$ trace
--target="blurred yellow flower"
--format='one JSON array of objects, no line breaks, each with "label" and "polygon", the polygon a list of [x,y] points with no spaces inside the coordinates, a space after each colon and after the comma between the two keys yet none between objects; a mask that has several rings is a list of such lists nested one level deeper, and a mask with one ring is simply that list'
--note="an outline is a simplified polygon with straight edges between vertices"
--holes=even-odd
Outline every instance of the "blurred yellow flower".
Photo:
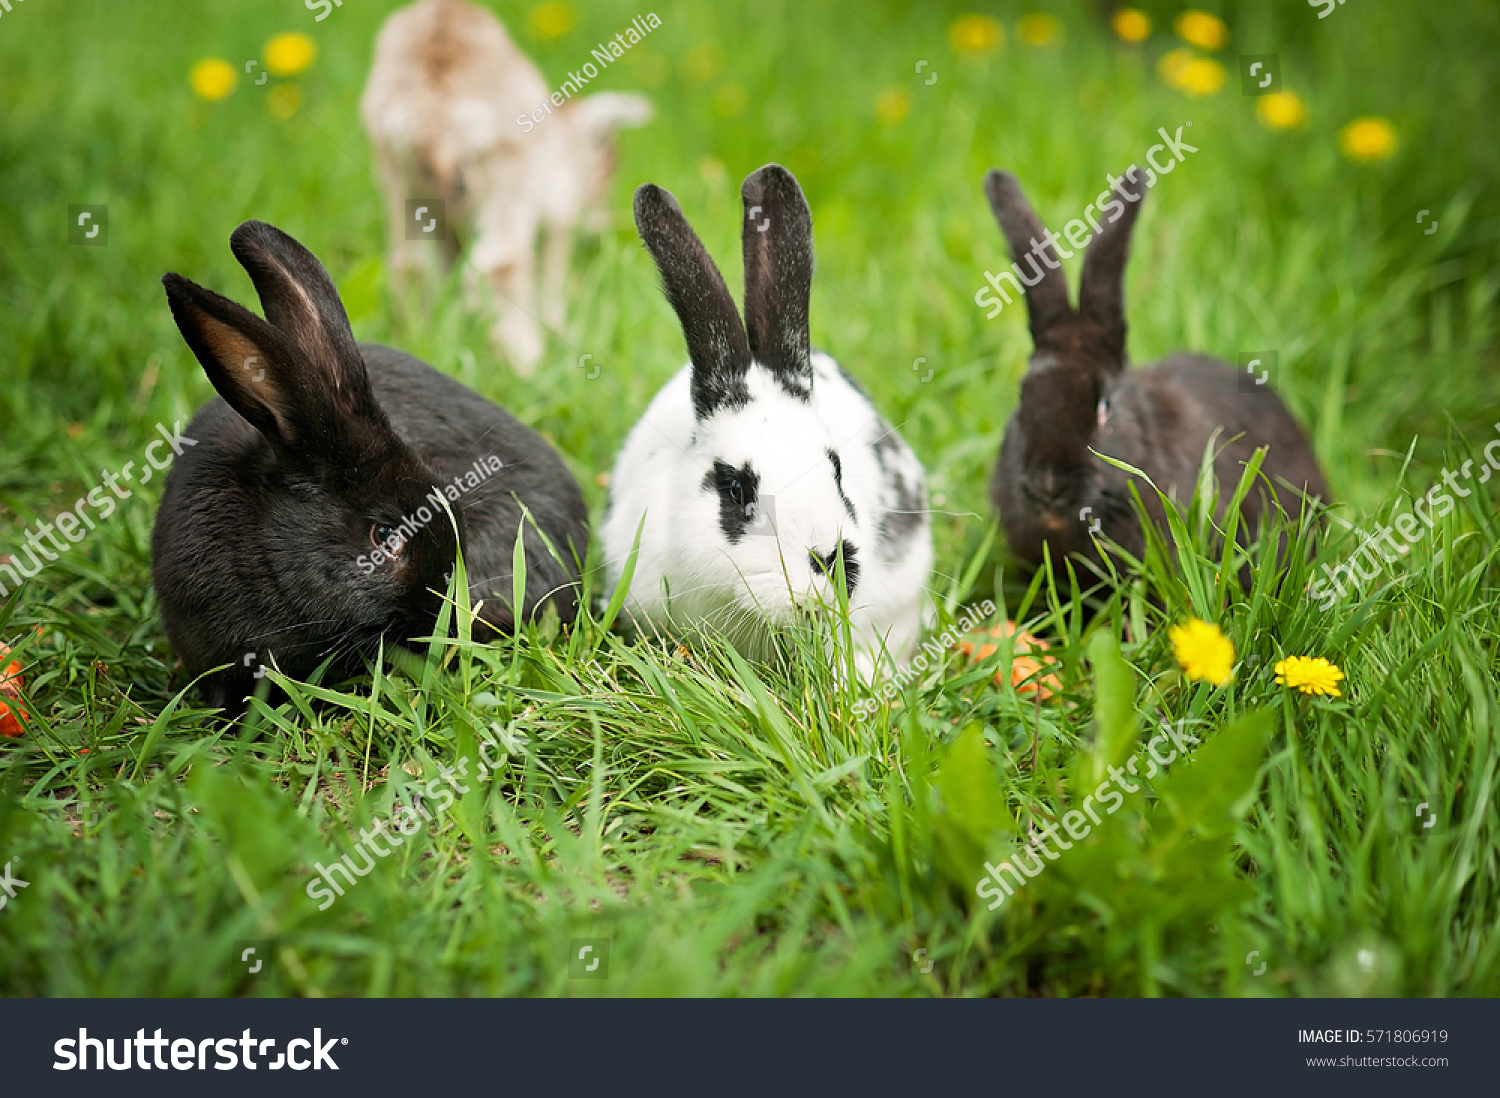
[{"label": "blurred yellow flower", "polygon": [[1262,96],[1257,100],[1256,111],[1261,123],[1271,129],[1289,129],[1299,126],[1305,121],[1307,112],[1304,103],[1293,93],[1282,91]]},{"label": "blurred yellow flower", "polygon": [[1364,117],[1349,123],[1338,133],[1338,143],[1345,156],[1359,163],[1367,163],[1388,158],[1395,152],[1398,143],[1395,131],[1388,120],[1378,117]]},{"label": "blurred yellow flower", "polygon": [[576,15],[571,5],[560,0],[548,0],[534,7],[528,17],[528,25],[533,35],[543,40],[549,40],[562,36],[576,24]]},{"label": "blurred yellow flower", "polygon": [[1222,20],[1206,12],[1189,10],[1178,16],[1174,23],[1174,28],[1179,37],[1193,45],[1209,51],[1217,51],[1225,45],[1228,35],[1227,28]]},{"label": "blurred yellow flower", "polygon": [[292,32],[277,35],[268,42],[264,50],[266,67],[273,75],[284,77],[297,75],[307,69],[316,57],[317,47],[311,38],[304,34]]},{"label": "blurred yellow flower", "polygon": [[1191,617],[1187,622],[1172,627],[1169,632],[1176,660],[1190,680],[1211,682],[1214,686],[1223,686],[1231,676],[1234,659],[1234,647],[1232,642],[1216,625]]},{"label": "blurred yellow flower", "polygon": [[726,83],[716,90],[713,103],[715,112],[720,116],[727,118],[736,116],[744,110],[748,98],[745,89],[737,83]]},{"label": "blurred yellow flower", "polygon": [[706,83],[718,75],[723,65],[723,53],[716,44],[707,42],[692,46],[683,57],[683,67],[688,76],[697,82]]},{"label": "blurred yellow flower", "polygon": [[190,71],[190,83],[193,91],[199,98],[210,101],[216,101],[227,97],[234,91],[238,81],[238,71],[223,59],[211,58],[197,62]]},{"label": "blurred yellow flower", "polygon": [[991,16],[980,14],[968,14],[956,18],[950,25],[950,41],[955,51],[960,54],[985,54],[995,52],[1003,46],[1005,36],[1001,24]]},{"label": "blurred yellow flower", "polygon": [[1132,43],[1144,41],[1150,35],[1152,23],[1149,17],[1139,9],[1123,8],[1115,12],[1111,21],[1115,33],[1121,38]]},{"label": "blurred yellow flower", "polygon": [[1194,98],[1218,93],[1223,88],[1226,74],[1223,66],[1210,59],[1194,57],[1182,67],[1172,82],[1175,87]]},{"label": "blurred yellow flower", "polygon": [[1277,662],[1274,667],[1276,683],[1298,690],[1307,695],[1330,695],[1336,697],[1342,696],[1337,684],[1345,678],[1341,670],[1325,658],[1315,658],[1292,656]]},{"label": "blurred yellow flower", "polygon": [[1017,36],[1025,43],[1032,46],[1045,46],[1062,39],[1064,29],[1062,23],[1052,15],[1040,13],[1033,13],[1022,17],[1017,24]]},{"label": "blurred yellow flower", "polygon": [[1169,84],[1177,86],[1183,72],[1197,57],[1191,50],[1180,47],[1169,51],[1161,56],[1157,64],[1157,70],[1160,76]]},{"label": "blurred yellow flower", "polygon": [[290,118],[299,110],[303,100],[302,90],[297,84],[288,83],[275,86],[267,94],[267,108],[273,117],[282,120]]},{"label": "blurred yellow flower", "polygon": [[898,88],[890,88],[881,93],[876,102],[876,117],[882,125],[891,126],[903,120],[909,112],[910,101],[906,92]]}]

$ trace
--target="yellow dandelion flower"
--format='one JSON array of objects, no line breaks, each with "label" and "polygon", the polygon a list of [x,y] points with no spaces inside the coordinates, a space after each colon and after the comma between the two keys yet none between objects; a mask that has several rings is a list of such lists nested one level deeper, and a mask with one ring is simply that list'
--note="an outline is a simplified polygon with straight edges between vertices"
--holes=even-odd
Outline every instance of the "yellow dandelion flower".
[{"label": "yellow dandelion flower", "polygon": [[292,32],[277,35],[266,44],[264,52],[266,68],[274,75],[281,77],[294,76],[306,70],[313,62],[317,53],[317,47],[313,40],[305,34]]},{"label": "yellow dandelion flower", "polygon": [[717,90],[714,96],[713,104],[716,114],[722,117],[728,118],[736,116],[743,112],[747,103],[748,97],[745,89],[737,83],[726,83]]},{"label": "yellow dandelion flower", "polygon": [[715,43],[701,43],[689,49],[683,59],[683,69],[691,79],[701,83],[707,83],[716,77],[723,67],[723,52]]},{"label": "yellow dandelion flower", "polygon": [[1216,51],[1224,46],[1228,37],[1227,27],[1222,20],[1206,12],[1191,10],[1180,14],[1174,22],[1174,29],[1179,37],[1200,49]]},{"label": "yellow dandelion flower", "polygon": [[275,86],[267,94],[267,109],[276,119],[285,120],[297,113],[303,103],[303,94],[301,89],[295,82]]},{"label": "yellow dandelion flower", "polygon": [[1225,83],[1226,73],[1224,67],[1211,59],[1194,59],[1182,72],[1178,85],[1179,89],[1193,97],[1201,97],[1218,93]]},{"label": "yellow dandelion flower", "polygon": [[910,101],[906,91],[896,88],[890,88],[881,93],[876,104],[876,117],[882,125],[892,126],[903,120],[909,112]]},{"label": "yellow dandelion flower", "polygon": [[1017,24],[1017,35],[1020,40],[1031,46],[1046,46],[1062,39],[1064,31],[1062,23],[1052,15],[1040,13],[1033,13],[1022,17]]},{"label": "yellow dandelion flower", "polygon": [[1145,40],[1150,34],[1152,25],[1149,17],[1139,9],[1131,8],[1123,8],[1116,11],[1111,20],[1112,28],[1119,37],[1128,42],[1137,43]]},{"label": "yellow dandelion flower", "polygon": [[1327,659],[1292,656],[1277,662],[1274,667],[1276,684],[1290,687],[1308,695],[1328,695],[1339,697],[1341,693],[1337,684],[1345,678],[1344,673]]},{"label": "yellow dandelion flower", "polygon": [[1001,24],[991,16],[980,14],[961,15],[950,24],[949,37],[954,50],[960,54],[986,54],[995,52],[1003,46],[1005,36]]},{"label": "yellow dandelion flower", "polygon": [[1215,625],[1192,617],[1187,622],[1173,627],[1168,631],[1176,659],[1190,680],[1211,682],[1214,686],[1221,686],[1230,679],[1234,660],[1234,647],[1232,641]]},{"label": "yellow dandelion flower", "polygon": [[1283,91],[1269,94],[1258,98],[1256,109],[1257,115],[1263,125],[1271,129],[1291,129],[1303,124],[1306,119],[1306,109],[1301,99],[1292,93]]},{"label": "yellow dandelion flower", "polygon": [[1156,67],[1159,75],[1169,84],[1177,86],[1185,69],[1196,60],[1196,55],[1187,48],[1179,47],[1167,52],[1159,59]]},{"label": "yellow dandelion flower", "polygon": [[227,62],[218,58],[209,58],[195,63],[190,72],[190,83],[193,91],[199,98],[209,101],[216,101],[227,97],[235,90],[238,80],[238,71]]},{"label": "yellow dandelion flower", "polygon": [[1395,130],[1388,120],[1378,117],[1364,117],[1349,123],[1338,133],[1338,143],[1345,156],[1359,163],[1367,163],[1388,158],[1395,152],[1398,142]]},{"label": "yellow dandelion flower", "polygon": [[549,0],[534,7],[528,17],[528,26],[534,36],[543,40],[549,40],[557,38],[569,31],[576,23],[576,14],[570,4],[557,0]]}]

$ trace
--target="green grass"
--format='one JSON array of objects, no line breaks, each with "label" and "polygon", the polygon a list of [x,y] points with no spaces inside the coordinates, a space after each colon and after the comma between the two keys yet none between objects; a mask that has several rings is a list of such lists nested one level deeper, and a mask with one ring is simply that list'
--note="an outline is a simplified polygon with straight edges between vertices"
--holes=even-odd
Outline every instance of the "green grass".
[{"label": "green grass", "polygon": [[[623,138],[611,230],[579,251],[570,288],[570,333],[524,383],[495,359],[454,293],[417,315],[387,297],[379,200],[355,111],[377,25],[395,3],[346,4],[318,24],[302,4],[175,0],[149,17],[105,0],[28,0],[0,18],[0,194],[0,550],[140,454],[156,426],[188,416],[212,391],[172,324],[157,279],[168,269],[249,301],[226,237],[249,216],[279,224],[319,254],[344,292],[357,335],[413,351],[512,410],[557,443],[600,514],[614,452],[654,391],[685,359],[680,333],[628,218],[630,189],[649,179],[672,190],[737,289],[740,179],[772,159],[796,172],[812,204],[818,253],[812,336],[863,382],[927,465],[934,510],[938,622],[989,596],[1052,638],[1064,691],[1047,705],[990,682],[1009,654],[930,667],[897,704],[859,721],[855,693],[802,644],[775,666],[751,666],[724,649],[626,642],[590,617],[566,633],[483,647],[458,639],[372,678],[310,686],[236,730],[199,708],[170,656],[148,580],[154,482],[0,609],[0,639],[25,645],[30,734],[0,745],[0,858],[31,884],[0,912],[0,993],[12,995],[1500,994],[1500,831],[1496,819],[1500,542],[1493,484],[1473,493],[1397,566],[1329,613],[1303,593],[1308,580],[1493,438],[1500,415],[1494,319],[1499,278],[1494,3],[1347,5],[1323,21],[1301,1],[1213,6],[1231,26],[1224,91],[1190,101],[1156,75],[1176,6],[1146,3],[1156,28],[1141,48],[1118,43],[1089,4],[1038,4],[1063,19],[1062,42],[1029,48],[1015,34],[1024,4],[992,4],[1007,42],[992,58],[956,57],[947,36],[959,4],[658,5],[664,26],[594,86],[648,91],[659,120]],[[1004,253],[978,183],[991,165],[1017,172],[1046,225],[1058,227],[1157,139],[1190,119],[1196,152],[1152,192],[1127,282],[1133,358],[1277,348],[1279,388],[1314,438],[1340,504],[1312,563],[1280,576],[1259,548],[1248,592],[1197,510],[1087,615],[1066,570],[1029,584],[997,539],[984,484],[1030,348],[1019,306],[986,323],[972,296]],[[974,895],[982,864],[1060,816],[1164,719],[1205,741],[993,915]],[[311,865],[341,856],[407,785],[429,782],[493,728],[526,737],[504,767],[322,913],[304,892]],[[186,74],[204,56],[242,65],[286,29],[312,34],[320,49],[295,116],[277,121],[252,81],[214,106],[193,99]],[[600,0],[562,37],[543,43],[527,30],[525,6],[497,7],[553,85],[641,8]],[[1239,91],[1233,53],[1275,53],[1309,113],[1306,129],[1271,132]],[[1187,683],[1174,663],[1166,626],[1192,614],[1221,624],[1242,662],[1229,686]],[[1327,655],[1346,671],[1344,698],[1314,701],[1275,685],[1268,667],[1285,654]],[[1339,155],[1336,131],[1360,115],[1389,117],[1401,141],[1393,158],[1361,166]],[[108,246],[68,247],[67,204],[109,204]],[[568,942],[610,938],[609,980],[569,979]],[[275,938],[279,963],[253,981],[232,971],[233,942]]]}]

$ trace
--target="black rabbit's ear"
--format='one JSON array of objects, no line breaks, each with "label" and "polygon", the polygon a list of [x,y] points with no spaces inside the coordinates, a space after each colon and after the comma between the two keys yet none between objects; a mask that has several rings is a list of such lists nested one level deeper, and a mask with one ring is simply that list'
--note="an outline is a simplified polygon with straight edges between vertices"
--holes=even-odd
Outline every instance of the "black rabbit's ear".
[{"label": "black rabbit's ear", "polygon": [[1123,210],[1104,220],[1101,230],[1088,248],[1082,270],[1079,304],[1080,314],[1103,328],[1112,341],[1117,341],[1123,355],[1126,325],[1123,299],[1124,277],[1132,231],[1147,187],[1145,180],[1138,178],[1139,170],[1133,165],[1117,183],[1111,202],[1101,208],[1101,214],[1115,205],[1123,205]]},{"label": "black rabbit's ear", "polygon": [[695,417],[704,420],[721,408],[741,407],[750,400],[746,380],[751,358],[745,329],[722,277],[672,195],[660,187],[647,183],[636,190],[634,210],[638,230],[662,277],[665,292],[682,325],[692,366],[691,388]]},{"label": "black rabbit's ear", "polygon": [[248,273],[256,289],[267,321],[290,338],[308,364],[325,378],[335,403],[347,404],[351,413],[368,392],[368,379],[346,313],[333,282],[318,259],[295,239],[271,225],[254,220],[241,223],[230,236],[231,250]]},{"label": "black rabbit's ear", "polygon": [[1033,342],[1039,342],[1055,325],[1072,317],[1065,276],[1051,244],[1043,235],[1043,228],[1013,175],[993,168],[984,178],[984,189],[994,214],[1006,239],[1020,279],[1028,288],[1025,293]]},{"label": "black rabbit's ear", "polygon": [[769,164],[747,177],[741,190],[744,205],[743,252],[745,275],[744,317],[752,358],[769,369],[785,391],[806,400],[812,383],[809,326],[809,299],[814,262],[810,208],[793,174],[777,164]]},{"label": "black rabbit's ear", "polygon": [[363,364],[351,342],[355,370],[343,363],[338,370],[330,369],[327,347],[312,350],[240,305],[171,272],[162,278],[173,316],[183,336],[218,393],[243,418],[281,449],[314,452],[326,460],[387,443],[391,433],[387,419],[372,395]]},{"label": "black rabbit's ear", "polygon": [[238,304],[173,272],[162,277],[172,314],[183,337],[216,390],[234,410],[269,439],[287,446],[294,445],[298,436],[296,421],[295,353],[286,335]]}]

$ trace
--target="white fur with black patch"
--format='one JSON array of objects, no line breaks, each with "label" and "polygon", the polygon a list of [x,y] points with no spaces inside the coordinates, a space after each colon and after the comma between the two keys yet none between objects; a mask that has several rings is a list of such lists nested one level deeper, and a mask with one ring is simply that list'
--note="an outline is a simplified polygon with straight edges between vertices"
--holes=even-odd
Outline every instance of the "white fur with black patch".
[{"label": "white fur with black patch", "polygon": [[[700,627],[722,635],[746,656],[763,657],[771,651],[771,627],[793,625],[801,611],[837,603],[831,579],[812,563],[809,553],[828,554],[845,541],[853,546],[859,574],[849,601],[858,668],[866,676],[886,657],[899,666],[909,659],[922,626],[932,554],[923,469],[908,447],[825,353],[814,352],[810,400],[795,399],[757,362],[745,377],[751,400],[742,408],[720,409],[702,421],[695,420],[690,390],[691,366],[682,368],[660,391],[625,441],[612,475],[609,506],[602,532],[608,590],[618,585],[642,516],[641,544],[625,612],[638,628],[675,633]],[[737,469],[749,462],[759,478],[760,514],[775,527],[772,535],[747,532],[732,544],[721,523],[721,496],[703,485],[718,461]],[[840,455],[842,497],[828,450]]]}]

